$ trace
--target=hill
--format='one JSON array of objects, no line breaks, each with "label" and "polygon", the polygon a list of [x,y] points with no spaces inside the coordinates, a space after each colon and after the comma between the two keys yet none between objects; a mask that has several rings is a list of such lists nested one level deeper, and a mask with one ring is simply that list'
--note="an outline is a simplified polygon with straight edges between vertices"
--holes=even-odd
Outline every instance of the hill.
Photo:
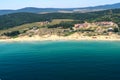
[{"label": "hill", "polygon": [[90,7],[76,8],[40,8],[30,7],[26,7],[21,9],[13,10],[0,10],[0,15],[2,15],[14,13],[23,12],[36,13],[47,13],[54,12],[67,13],[75,13],[73,12],[77,13],[76,12],[80,13],[91,12],[104,10],[111,9],[115,9],[120,8],[120,3],[118,3],[114,4],[105,5],[97,6]]},{"label": "hill", "polygon": [[110,9],[115,9],[120,8],[120,3],[116,3],[114,4],[110,4],[97,6],[90,7],[80,8],[83,9],[105,9],[103,10]]},{"label": "hill", "polygon": [[47,16],[45,19],[44,16],[40,16],[39,14],[29,13],[14,13],[12,14],[11,14],[0,16],[0,29],[6,29],[16,26],[28,23],[39,22],[39,21],[43,21],[47,20]]},{"label": "hill", "polygon": [[54,19],[70,19],[84,21],[92,22],[95,21],[111,21],[115,22],[119,24],[120,20],[119,21],[120,15],[120,9],[114,9],[112,10],[108,10],[95,12],[83,13],[53,13],[43,14],[27,13],[22,13],[24,12],[19,13],[15,13],[6,15],[0,16],[0,29],[3,30],[1,29],[6,29],[21,25],[23,24],[37,22],[45,21],[49,21],[49,22]]}]

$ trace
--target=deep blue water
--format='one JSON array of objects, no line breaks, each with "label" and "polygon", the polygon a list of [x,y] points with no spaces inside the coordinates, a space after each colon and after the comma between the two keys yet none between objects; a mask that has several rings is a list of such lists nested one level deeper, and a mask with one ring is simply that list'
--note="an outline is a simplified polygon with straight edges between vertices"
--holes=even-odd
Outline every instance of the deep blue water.
[{"label": "deep blue water", "polygon": [[75,41],[66,42],[68,41],[55,42],[48,41],[44,42],[24,42],[4,43],[0,43],[0,79],[3,80],[120,80],[120,42],[108,42],[100,41],[102,42],[92,41],[83,41],[79,42]]}]

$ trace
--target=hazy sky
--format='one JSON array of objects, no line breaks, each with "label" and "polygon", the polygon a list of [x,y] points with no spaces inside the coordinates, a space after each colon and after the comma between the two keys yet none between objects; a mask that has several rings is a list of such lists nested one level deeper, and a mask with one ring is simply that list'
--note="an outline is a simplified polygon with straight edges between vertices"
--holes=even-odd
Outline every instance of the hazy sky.
[{"label": "hazy sky", "polygon": [[1,0],[0,3],[0,9],[17,9],[25,7],[32,7],[45,8],[49,8],[47,7],[52,8],[72,8],[75,7],[73,8],[77,7],[81,7],[94,6],[98,5],[111,4],[120,2],[120,0]]}]

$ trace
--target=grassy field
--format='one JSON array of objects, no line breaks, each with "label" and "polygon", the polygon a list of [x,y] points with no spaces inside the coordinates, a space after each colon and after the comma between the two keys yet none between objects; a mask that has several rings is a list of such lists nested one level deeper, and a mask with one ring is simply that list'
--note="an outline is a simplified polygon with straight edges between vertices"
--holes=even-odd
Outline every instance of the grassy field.
[{"label": "grassy field", "polygon": [[[41,22],[36,22],[34,23],[30,23],[18,26],[16,26],[16,27],[5,30],[0,30],[0,34],[2,34],[6,32],[15,31],[20,31],[21,32],[25,30],[28,30],[34,26],[36,26],[40,28],[44,26],[39,23]],[[70,19],[53,19],[55,20],[51,20],[53,21],[48,24],[51,25],[58,24],[63,21],[65,22],[73,21],[75,20]],[[46,26],[48,25],[43,25]]]},{"label": "grassy field", "polygon": [[28,30],[28,29],[33,27],[34,26],[42,27],[41,26],[39,22],[34,22],[36,23],[31,23],[18,26],[16,26],[16,27],[5,30],[0,30],[0,34],[5,33],[3,32],[15,31],[19,31]]},{"label": "grassy field", "polygon": [[75,21],[72,19],[53,19],[51,23],[52,25],[56,24],[60,24],[59,23],[64,21],[65,22]]}]

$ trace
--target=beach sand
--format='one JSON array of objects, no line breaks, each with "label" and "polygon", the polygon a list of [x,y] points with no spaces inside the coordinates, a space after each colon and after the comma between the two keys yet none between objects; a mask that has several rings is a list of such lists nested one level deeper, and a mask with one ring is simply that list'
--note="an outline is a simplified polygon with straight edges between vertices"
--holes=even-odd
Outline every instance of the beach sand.
[{"label": "beach sand", "polygon": [[100,40],[106,41],[104,40],[111,41],[120,41],[120,36],[116,35],[106,36],[99,35],[101,36],[89,36],[91,37],[87,36],[83,36],[76,33],[74,34],[73,34],[69,36],[64,36],[50,35],[52,36],[47,35],[41,36],[37,35],[31,36],[33,37],[23,36],[15,38],[5,39],[0,39],[0,41],[11,42],[16,41],[20,42],[18,41],[50,41],[48,40],[54,41],[67,40],[80,40],[78,41],[83,40],[97,40],[95,41]]}]

